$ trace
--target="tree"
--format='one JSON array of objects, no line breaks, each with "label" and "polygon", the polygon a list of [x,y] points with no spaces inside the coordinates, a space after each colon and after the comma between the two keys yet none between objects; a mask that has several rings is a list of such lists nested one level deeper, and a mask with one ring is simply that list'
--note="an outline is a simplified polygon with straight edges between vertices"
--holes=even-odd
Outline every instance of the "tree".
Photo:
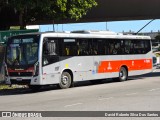
[{"label": "tree", "polygon": [[7,1],[1,0],[0,1],[0,30],[4,30],[9,29],[9,28],[12,22],[13,25],[17,20],[16,17],[17,17],[15,13],[13,8],[9,5],[5,2]]},{"label": "tree", "polygon": [[29,21],[29,23],[35,22],[41,20],[55,20],[66,19],[68,18],[78,20],[87,14],[88,10],[89,10],[97,5],[97,2],[94,0],[39,0],[1,0],[0,3],[0,10],[5,6],[10,6],[15,12],[15,14],[17,14],[19,18],[19,24],[21,29],[24,29],[26,25]]}]

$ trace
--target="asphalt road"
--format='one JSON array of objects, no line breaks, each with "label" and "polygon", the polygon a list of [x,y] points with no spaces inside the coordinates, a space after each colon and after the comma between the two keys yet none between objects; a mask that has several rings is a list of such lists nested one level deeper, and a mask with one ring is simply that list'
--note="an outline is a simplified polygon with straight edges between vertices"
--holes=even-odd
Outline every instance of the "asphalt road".
[{"label": "asphalt road", "polygon": [[[89,81],[85,82],[76,83],[75,87],[67,89],[58,89],[54,86],[50,87],[46,87],[39,92],[33,92],[25,88],[21,89],[9,90],[0,91],[0,111],[160,111],[160,69],[157,69],[157,71],[150,74],[145,75],[136,77],[129,78],[129,80],[125,82],[114,82],[110,80],[104,81],[100,84],[93,85]],[[159,118],[154,118],[139,118],[142,119],[154,120]],[[124,120],[127,119],[139,119],[135,118],[129,117],[131,118],[120,118]],[[89,119],[107,119],[105,118],[86,118]],[[108,118],[114,120],[119,118]],[[62,118],[53,118],[59,120]],[[85,118],[75,118],[77,119],[83,119]],[[52,118],[45,118],[48,119],[54,119]],[[65,119],[70,119],[69,117]]]}]

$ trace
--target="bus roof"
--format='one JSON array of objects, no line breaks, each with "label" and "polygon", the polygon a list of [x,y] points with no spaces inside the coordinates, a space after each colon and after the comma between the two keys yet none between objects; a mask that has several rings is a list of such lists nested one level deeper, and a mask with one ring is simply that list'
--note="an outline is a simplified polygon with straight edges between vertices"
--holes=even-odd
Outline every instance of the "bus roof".
[{"label": "bus roof", "polygon": [[[72,31],[56,32],[52,31],[44,32],[30,33],[22,34],[23,36],[28,35],[40,35],[44,37],[57,37],[61,38],[59,37],[74,38],[109,38],[124,39],[149,39],[149,40],[151,39],[150,36],[137,35],[127,34],[124,35],[123,33],[117,33],[110,31],[100,31],[92,30],[88,31],[84,30],[79,30],[81,31]],[[22,35],[17,35],[20,36]]]}]

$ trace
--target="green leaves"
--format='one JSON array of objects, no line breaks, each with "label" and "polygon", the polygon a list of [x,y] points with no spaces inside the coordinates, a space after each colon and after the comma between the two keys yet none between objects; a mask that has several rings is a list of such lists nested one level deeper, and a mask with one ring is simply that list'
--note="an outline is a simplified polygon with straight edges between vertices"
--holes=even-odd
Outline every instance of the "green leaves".
[{"label": "green leaves", "polygon": [[[88,13],[88,11],[93,7],[97,6],[97,4],[95,0],[1,0],[0,3],[0,8],[4,6],[4,5],[9,6],[10,6],[14,9],[16,13],[18,13],[20,17],[23,17],[23,19],[21,18],[25,23],[45,20],[52,20],[69,19],[73,19],[78,20]],[[22,24],[22,21],[21,22]]]},{"label": "green leaves", "polygon": [[95,0],[69,0],[67,1],[71,1],[67,3],[67,7],[68,5],[67,9],[68,13],[65,14],[69,14],[67,15],[71,17],[70,18],[78,20],[78,19],[82,18],[82,16],[86,15],[89,9],[90,10],[92,7],[97,6],[97,2],[96,4]]}]

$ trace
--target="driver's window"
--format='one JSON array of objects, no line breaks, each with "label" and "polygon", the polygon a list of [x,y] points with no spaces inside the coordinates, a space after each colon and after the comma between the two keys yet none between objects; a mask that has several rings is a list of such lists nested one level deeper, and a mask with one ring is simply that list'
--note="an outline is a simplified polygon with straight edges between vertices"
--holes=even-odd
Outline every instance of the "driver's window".
[{"label": "driver's window", "polygon": [[54,38],[44,38],[43,47],[43,65],[46,65],[54,63],[58,61],[59,60],[58,53],[59,53],[58,46],[58,40],[57,40]]},{"label": "driver's window", "polygon": [[43,45],[43,53],[46,55],[57,55],[58,53],[58,48],[57,50],[58,45],[57,44],[57,40],[52,39],[54,40],[51,39],[50,41],[48,38],[45,38]]}]

